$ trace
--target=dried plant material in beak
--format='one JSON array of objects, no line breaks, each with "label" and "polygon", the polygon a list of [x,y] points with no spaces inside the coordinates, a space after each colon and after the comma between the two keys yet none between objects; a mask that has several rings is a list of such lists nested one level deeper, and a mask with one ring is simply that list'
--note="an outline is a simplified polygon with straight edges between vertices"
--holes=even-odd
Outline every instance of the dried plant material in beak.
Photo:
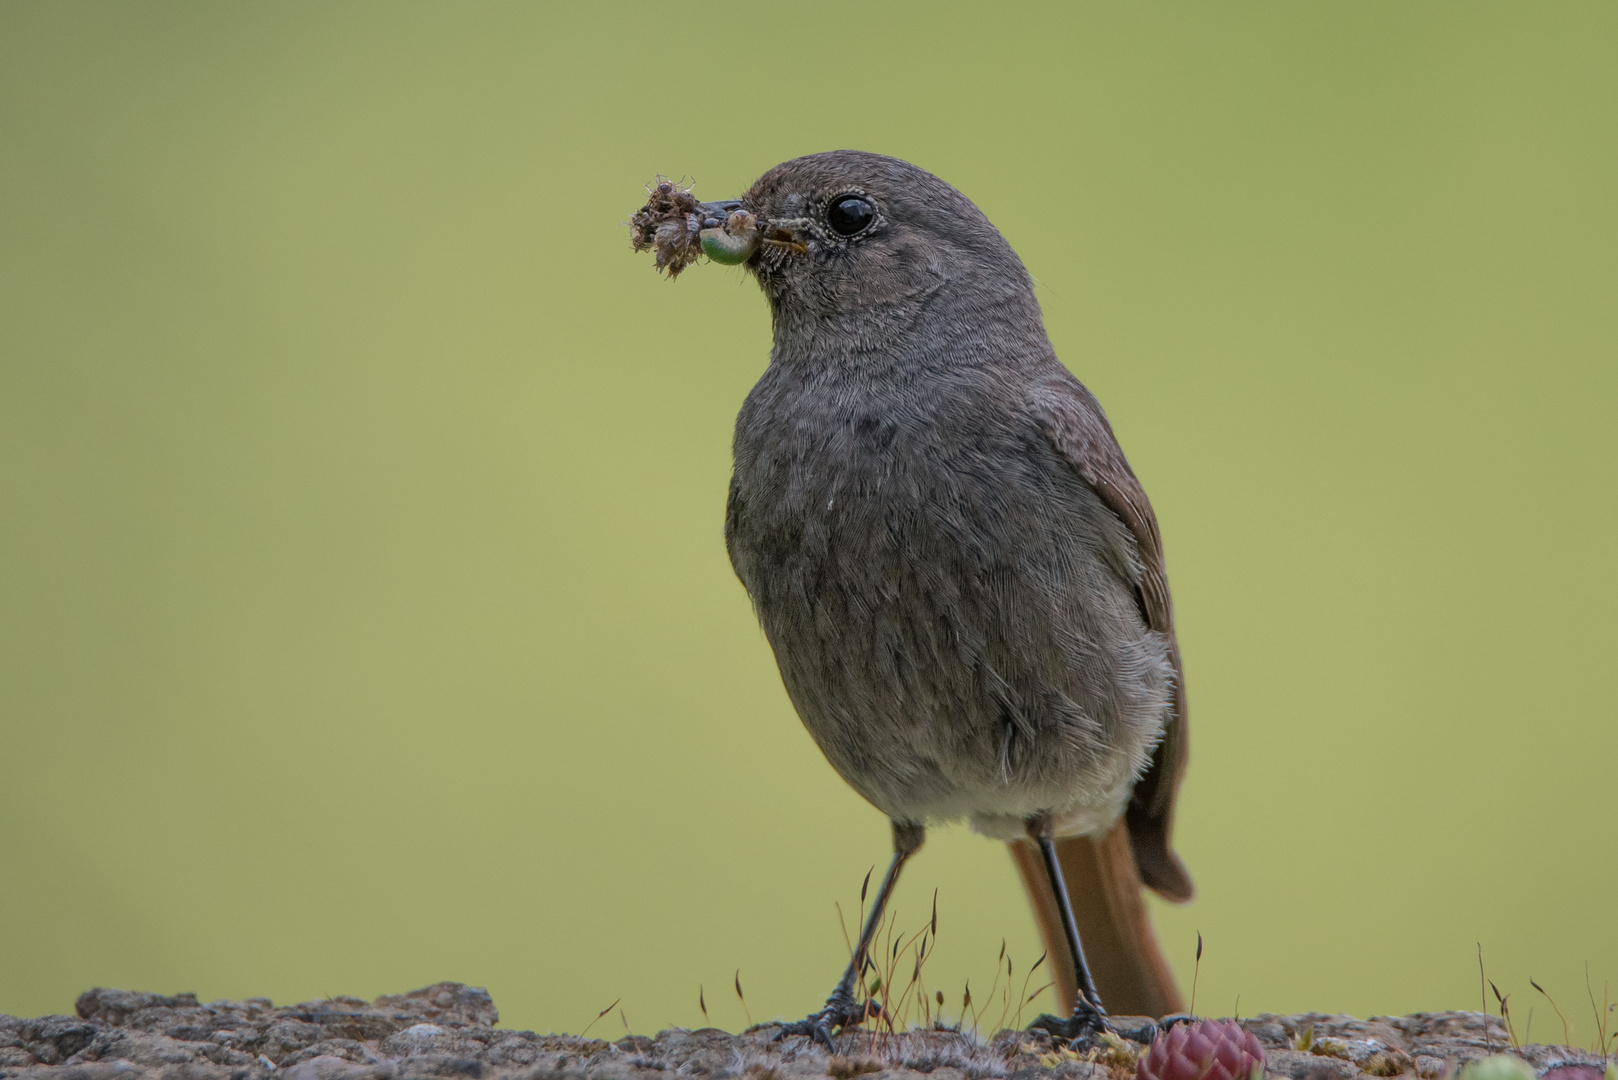
[{"label": "dried plant material in beak", "polygon": [[660,176],[655,182],[647,187],[647,203],[631,217],[632,244],[635,251],[655,250],[655,266],[660,272],[666,270],[672,279],[695,261],[703,253],[699,237],[704,225],[700,207],[689,186],[683,187]]}]

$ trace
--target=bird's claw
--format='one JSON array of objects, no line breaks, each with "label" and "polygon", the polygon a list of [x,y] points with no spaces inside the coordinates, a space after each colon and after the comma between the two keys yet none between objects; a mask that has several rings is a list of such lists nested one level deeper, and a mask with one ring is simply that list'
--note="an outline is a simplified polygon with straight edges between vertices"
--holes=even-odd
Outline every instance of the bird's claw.
[{"label": "bird's claw", "polygon": [[1163,1024],[1148,1017],[1108,1017],[1109,1028],[1121,1037],[1144,1046],[1149,1046],[1164,1028]]},{"label": "bird's claw", "polygon": [[773,1038],[775,1042],[791,1036],[805,1036],[835,1053],[832,1037],[833,1032],[882,1015],[881,1005],[875,1002],[858,1003],[851,996],[840,991],[834,993],[823,1009],[799,1021],[783,1025]]},{"label": "bird's claw", "polygon": [[1031,1023],[1029,1030],[1043,1029],[1056,1038],[1066,1042],[1069,1049],[1081,1051],[1095,1048],[1100,1042],[1098,1037],[1104,1032],[1124,1034],[1115,1030],[1104,1012],[1098,1007],[1083,999],[1082,994],[1071,1015],[1063,1018],[1048,1014],[1042,1014]]}]

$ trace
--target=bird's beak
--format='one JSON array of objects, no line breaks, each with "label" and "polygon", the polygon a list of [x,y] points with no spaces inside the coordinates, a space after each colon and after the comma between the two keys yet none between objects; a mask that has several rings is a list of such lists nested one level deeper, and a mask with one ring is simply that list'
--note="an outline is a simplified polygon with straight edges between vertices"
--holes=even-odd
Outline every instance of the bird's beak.
[{"label": "bird's beak", "polygon": [[756,217],[744,209],[740,199],[698,203],[703,226],[698,235],[703,252],[715,262],[732,265],[746,262],[759,248],[761,236]]},{"label": "bird's beak", "polygon": [[742,199],[729,199],[709,202],[699,202],[698,207],[704,218],[704,227],[719,227],[733,212],[742,208]]}]

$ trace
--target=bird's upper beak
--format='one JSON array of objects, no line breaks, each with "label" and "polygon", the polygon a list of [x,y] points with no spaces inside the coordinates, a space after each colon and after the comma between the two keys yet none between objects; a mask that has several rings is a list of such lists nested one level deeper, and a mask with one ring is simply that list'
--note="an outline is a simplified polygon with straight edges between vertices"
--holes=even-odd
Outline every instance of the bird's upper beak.
[{"label": "bird's upper beak", "polygon": [[742,208],[742,199],[728,199],[709,202],[701,202],[697,205],[704,218],[704,227],[717,227],[723,224],[730,214]]}]

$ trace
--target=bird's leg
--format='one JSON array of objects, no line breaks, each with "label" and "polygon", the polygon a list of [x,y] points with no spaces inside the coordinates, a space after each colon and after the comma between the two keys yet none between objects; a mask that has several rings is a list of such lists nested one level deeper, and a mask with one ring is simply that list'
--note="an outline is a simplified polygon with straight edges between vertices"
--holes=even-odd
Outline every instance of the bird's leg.
[{"label": "bird's leg", "polygon": [[1027,820],[1028,836],[1040,850],[1044,867],[1055,898],[1075,974],[1078,991],[1072,1016],[1060,1018],[1046,1014],[1036,1019],[1031,1027],[1044,1029],[1081,1047],[1093,1044],[1097,1035],[1113,1029],[1107,1018],[1086,961],[1065,883],[1056,854],[1051,820],[1048,815],[1040,815]]},{"label": "bird's leg", "polygon": [[774,1038],[779,1040],[792,1035],[805,1035],[834,1051],[831,1035],[834,1030],[866,1020],[866,1006],[858,1002],[858,981],[865,966],[872,941],[879,927],[883,913],[904,863],[922,846],[925,834],[924,825],[894,821],[892,825],[894,850],[893,858],[883,878],[848,967],[823,1009],[798,1022],[784,1025]]}]

